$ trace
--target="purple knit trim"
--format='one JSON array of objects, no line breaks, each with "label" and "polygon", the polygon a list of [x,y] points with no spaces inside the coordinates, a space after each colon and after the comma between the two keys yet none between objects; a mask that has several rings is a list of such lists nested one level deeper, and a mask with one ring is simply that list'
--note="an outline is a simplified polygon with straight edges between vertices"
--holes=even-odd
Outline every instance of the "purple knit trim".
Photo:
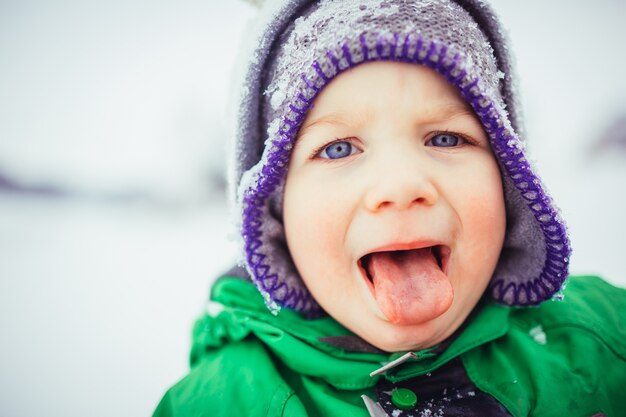
[{"label": "purple knit trim", "polygon": [[[272,147],[258,177],[255,186],[244,191],[242,233],[244,241],[247,263],[255,283],[264,294],[280,305],[303,313],[310,317],[318,315],[322,310],[304,286],[292,288],[280,279],[267,262],[261,238],[264,209],[268,199],[285,178],[291,150],[300,125],[318,92],[339,73],[365,62],[379,60],[391,60],[424,65],[437,71],[459,90],[463,98],[472,105],[490,139],[493,151],[505,175],[509,177],[526,202],[539,225],[545,239],[547,256],[542,272],[533,280],[525,283],[505,282],[501,279],[492,282],[489,287],[493,298],[505,304],[514,305],[532,305],[551,298],[560,288],[567,276],[571,250],[564,225],[560,221],[549,197],[532,171],[516,138],[503,121],[505,116],[497,112],[495,104],[478,87],[479,79],[466,80],[467,70],[461,67],[460,55],[448,56],[448,46],[431,41],[424,50],[423,39],[417,35],[414,53],[409,56],[411,48],[411,33],[405,36],[402,46],[398,51],[399,34],[394,34],[391,41],[376,33],[375,56],[371,55],[365,33],[358,40],[364,58],[356,64],[350,52],[350,45],[346,41],[337,51],[327,51],[326,56],[336,74],[326,74],[317,60],[311,65],[322,81],[311,82],[303,72],[301,89],[308,90],[308,94],[299,93],[288,107],[289,113],[284,115],[278,137],[272,140]],[[346,68],[341,69],[335,53],[342,54],[348,64]],[[293,105],[299,101],[301,105]]]},{"label": "purple knit trim", "polygon": [[349,67],[353,66],[354,64],[350,50],[349,46],[345,43],[342,46],[342,48],[343,54],[346,59],[347,63],[348,63]]},{"label": "purple knit trim", "polygon": [[317,73],[324,82],[324,84],[328,83],[330,80],[326,74],[325,74],[317,61],[314,61],[312,65],[314,69],[315,69]]},{"label": "purple knit trim", "polygon": [[[317,93],[320,89],[313,83],[307,78],[305,74],[303,74],[302,73],[301,78],[308,88],[313,91]],[[303,96],[302,97],[301,93],[299,97],[302,98]]]},{"label": "purple knit trim", "polygon": [[410,41],[411,35],[409,34],[408,33],[405,37],[402,47],[402,49],[401,56],[405,56],[404,57],[408,56],[408,52],[410,47]]},{"label": "purple knit trim", "polygon": [[386,38],[381,35],[378,35],[376,41],[376,50],[378,57],[381,57],[383,54],[383,50],[386,44]]},{"label": "purple knit trim", "polygon": [[362,34],[359,38],[361,49],[363,56],[363,62],[370,60],[369,53],[369,49],[367,45],[365,34]]}]

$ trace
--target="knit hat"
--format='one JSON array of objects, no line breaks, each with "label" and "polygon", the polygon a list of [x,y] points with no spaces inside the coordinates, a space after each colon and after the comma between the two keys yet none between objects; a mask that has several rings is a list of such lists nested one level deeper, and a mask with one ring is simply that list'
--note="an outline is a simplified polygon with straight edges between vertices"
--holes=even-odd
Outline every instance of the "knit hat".
[{"label": "knit hat", "polygon": [[260,34],[249,57],[238,114],[234,167],[231,178],[241,219],[245,267],[270,308],[288,307],[312,317],[319,314],[321,309],[302,281],[288,251],[282,220],[283,187],[291,151],[300,126],[318,93],[339,73],[365,62],[385,60],[425,65],[443,76],[473,108],[488,136],[502,174],[507,216],[507,229],[501,255],[487,291],[497,302],[515,306],[534,305],[557,295],[567,276],[571,250],[565,226],[555,206],[525,155],[521,115],[516,100],[511,59],[499,22],[490,7],[480,0],[288,0],[266,4],[260,23]]}]

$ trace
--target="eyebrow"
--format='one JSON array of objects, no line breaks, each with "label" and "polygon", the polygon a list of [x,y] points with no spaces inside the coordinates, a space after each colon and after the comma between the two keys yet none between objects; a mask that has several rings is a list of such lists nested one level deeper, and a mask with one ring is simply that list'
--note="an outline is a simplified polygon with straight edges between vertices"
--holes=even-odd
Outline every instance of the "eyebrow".
[{"label": "eyebrow", "polygon": [[424,123],[431,123],[443,121],[447,121],[456,117],[463,116],[468,116],[477,117],[474,111],[470,105],[464,101],[458,104],[458,102],[429,107],[420,116],[420,120]]},{"label": "eyebrow", "polygon": [[[448,121],[459,116],[470,116],[477,118],[476,114],[469,104],[464,101],[460,103],[450,103],[434,106],[430,106],[419,114],[419,122],[425,124]],[[322,125],[327,124],[331,125],[362,126],[370,119],[370,112],[367,111],[363,112],[359,112],[358,115],[351,115],[340,112],[334,112],[326,114],[304,125],[302,125],[298,133],[298,137],[304,136],[309,130],[318,125]]]},{"label": "eyebrow", "polygon": [[358,115],[350,115],[340,112],[334,112],[326,114],[304,125],[302,125],[298,133],[298,137],[305,135],[307,131],[316,126],[326,124],[331,125],[360,126],[366,123],[369,112],[359,112]]}]

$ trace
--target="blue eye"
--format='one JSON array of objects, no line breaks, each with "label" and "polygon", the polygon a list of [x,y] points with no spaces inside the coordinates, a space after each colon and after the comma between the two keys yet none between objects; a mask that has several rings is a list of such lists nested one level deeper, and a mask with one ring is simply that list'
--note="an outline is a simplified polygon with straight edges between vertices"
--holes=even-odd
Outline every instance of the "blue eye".
[{"label": "blue eye", "polygon": [[437,147],[454,147],[459,145],[465,142],[461,137],[455,134],[449,133],[440,133],[433,136],[427,143],[427,145]]},{"label": "blue eye", "polygon": [[337,159],[344,158],[353,154],[357,151],[356,147],[347,141],[337,141],[339,142],[334,142],[325,147],[319,154],[321,158],[328,159]]}]

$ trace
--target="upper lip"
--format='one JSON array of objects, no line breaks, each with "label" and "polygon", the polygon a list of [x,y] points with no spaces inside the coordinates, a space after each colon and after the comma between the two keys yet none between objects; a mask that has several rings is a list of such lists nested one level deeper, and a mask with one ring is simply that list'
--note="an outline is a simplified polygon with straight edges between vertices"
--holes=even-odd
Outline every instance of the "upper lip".
[{"label": "upper lip", "polygon": [[406,242],[386,244],[369,251],[360,256],[357,261],[358,265],[367,271],[363,262],[370,255],[381,252],[404,251],[414,250],[426,248],[432,248],[435,257],[443,273],[447,275],[448,264],[451,253],[450,247],[441,241],[431,240],[419,240],[421,241],[410,242]]},{"label": "upper lip", "polygon": [[367,252],[362,254],[361,257],[375,253],[380,252],[398,251],[405,250],[412,250],[425,248],[440,245],[446,245],[442,242],[437,240],[424,240],[405,242],[396,242],[383,245],[367,251]]}]

